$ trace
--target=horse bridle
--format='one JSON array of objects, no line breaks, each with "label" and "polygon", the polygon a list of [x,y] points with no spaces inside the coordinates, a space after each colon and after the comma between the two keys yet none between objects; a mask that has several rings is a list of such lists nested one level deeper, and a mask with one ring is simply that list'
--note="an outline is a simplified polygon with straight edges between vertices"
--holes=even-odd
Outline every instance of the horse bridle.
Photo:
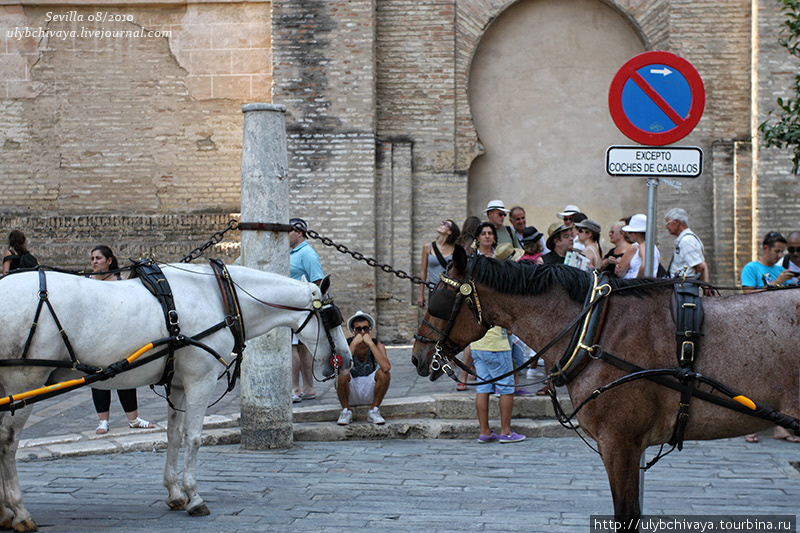
[{"label": "horse bridle", "polygon": [[[440,274],[440,282],[431,294],[428,309],[429,313],[436,318],[445,319],[435,302],[443,298],[448,301],[440,302],[446,306],[452,295],[453,303],[450,310],[445,327],[442,331],[423,317],[422,324],[439,336],[437,340],[415,333],[414,338],[421,342],[434,345],[434,353],[431,359],[430,367],[432,371],[445,370],[449,375],[452,369],[446,359],[458,362],[455,356],[462,349],[449,336],[462,303],[466,302],[476,321],[488,331],[492,326],[483,320],[482,309],[475,282],[471,277],[474,261],[467,261],[464,277],[460,281],[444,273]],[[446,287],[452,287],[455,291],[450,291]]]},{"label": "horse bridle", "polygon": [[[444,273],[440,275],[441,282],[430,296],[428,310],[431,315],[441,319],[445,318],[434,299],[440,299],[445,294],[454,295],[454,300],[445,330],[440,330],[426,320],[421,320],[424,325],[439,335],[438,341],[418,334],[413,335],[415,339],[421,342],[435,345],[430,365],[433,371],[444,370],[449,376],[454,377],[454,372],[447,360],[448,358],[463,370],[473,372],[454,356],[462,349],[448,337],[454,325],[456,316],[461,306],[462,300],[466,301],[476,321],[487,330],[494,326],[486,322],[483,318],[481,306],[477,291],[477,287],[471,275],[474,261],[468,261],[464,277],[460,282]],[[588,293],[592,296],[576,317],[538,352],[540,356],[551,349],[556,343],[590,313],[592,309],[606,297],[611,291],[610,286],[605,283],[599,284],[595,274],[593,286]],[[445,291],[443,284],[454,288],[457,292]],[[484,381],[488,383],[507,377],[503,375],[493,379]],[[599,289],[602,298],[594,297]]]},{"label": "horse bridle", "polygon": [[322,299],[313,296],[311,309],[288,306],[267,302],[247,293],[249,296],[259,302],[270,307],[292,311],[307,311],[308,315],[299,327],[292,331],[296,334],[300,333],[308,324],[313,317],[317,318],[318,323],[321,323],[330,347],[331,355],[331,364],[335,369],[342,365],[343,361],[340,355],[336,353],[335,343],[330,331],[335,328],[341,326],[343,319],[340,309],[334,303],[333,299],[329,297]]}]

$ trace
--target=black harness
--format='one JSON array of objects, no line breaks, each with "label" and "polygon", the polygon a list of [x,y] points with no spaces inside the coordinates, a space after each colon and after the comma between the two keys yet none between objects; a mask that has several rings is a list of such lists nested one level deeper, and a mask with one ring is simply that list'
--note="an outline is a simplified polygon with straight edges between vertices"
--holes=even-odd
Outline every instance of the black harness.
[{"label": "black harness", "polygon": [[[550,394],[560,422],[567,427],[573,427],[570,422],[584,406],[612,388],[644,378],[682,393],[677,418],[669,444],[681,450],[692,397],[697,397],[712,404],[765,420],[788,429],[800,436],[800,420],[758,403],[732,390],[715,380],[693,371],[702,332],[703,312],[700,292],[705,283],[697,280],[679,278],[654,282],[654,284],[671,284],[675,287],[672,305],[673,315],[676,325],[676,346],[678,368],[645,369],[605,351],[597,342],[601,334],[609,298],[613,290],[605,277],[593,273],[593,283],[580,312],[563,330],[537,353],[541,356],[581,321],[565,354],[550,371],[548,378],[554,386],[565,385],[574,379],[591,359],[602,360],[627,372],[625,376],[597,389],[569,415],[564,414],[557,400],[555,388],[550,386]],[[471,276],[474,261],[468,260],[464,278],[459,281],[442,274],[440,283],[431,295],[428,311],[437,318],[449,320],[443,331],[423,319],[423,324],[439,335],[439,339],[431,339],[418,334],[414,337],[421,342],[435,344],[431,365],[432,370],[440,368],[456,379],[445,358],[466,369],[454,356],[461,348],[449,338],[462,301],[467,298],[474,317],[484,328],[492,327],[483,320],[475,283]],[[706,384],[712,388],[711,393],[697,389],[697,384]],[[662,455],[658,455],[647,467],[652,466]],[[447,290],[447,286],[453,287],[457,291]],[[712,394],[715,390],[723,395]]]},{"label": "black harness", "polygon": [[[215,351],[200,340],[224,328],[229,328],[234,336],[236,356],[233,373],[229,373],[228,386],[224,394],[232,390],[240,373],[240,367],[245,345],[244,324],[235,287],[222,261],[212,259],[211,264],[220,286],[225,314],[222,321],[191,337],[180,334],[179,320],[170,286],[160,267],[152,260],[134,261],[132,277],[139,278],[161,305],[169,336],[153,341],[150,349],[167,346],[132,362],[125,359],[103,368],[80,363],[49,299],[44,268],[39,268],[39,300],[32,324],[21,357],[17,359],[0,360],[0,366],[38,366],[76,370],[88,375],[82,383],[45,392],[19,400],[9,395],[10,402],[0,406],[0,410],[14,411],[28,405],[75,389],[86,384],[109,379],[122,372],[142,366],[167,355],[164,373],[158,384],[165,385],[167,401],[174,370],[174,352],[180,348],[190,345],[197,346],[213,356],[228,370],[230,365]],[[54,321],[70,356],[70,361],[64,361],[26,358],[43,309],[46,305]]]}]

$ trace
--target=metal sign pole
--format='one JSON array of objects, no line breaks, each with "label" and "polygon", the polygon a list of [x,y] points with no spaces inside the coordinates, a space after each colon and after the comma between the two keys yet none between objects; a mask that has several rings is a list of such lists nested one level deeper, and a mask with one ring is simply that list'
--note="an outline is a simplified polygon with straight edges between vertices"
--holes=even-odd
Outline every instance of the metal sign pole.
[{"label": "metal sign pole", "polygon": [[649,277],[653,275],[655,263],[656,217],[657,205],[657,190],[659,183],[659,178],[647,178],[647,214],[645,253],[645,276]]}]

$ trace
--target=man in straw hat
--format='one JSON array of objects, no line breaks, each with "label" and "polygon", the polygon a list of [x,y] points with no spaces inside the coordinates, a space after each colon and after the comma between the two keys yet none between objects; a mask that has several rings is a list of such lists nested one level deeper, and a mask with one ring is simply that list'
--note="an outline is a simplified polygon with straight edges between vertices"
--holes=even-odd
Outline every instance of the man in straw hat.
[{"label": "man in straw hat", "polygon": [[572,228],[563,224],[553,223],[548,229],[548,237],[546,244],[550,251],[542,257],[544,264],[563,264],[567,252],[573,249],[573,237]]},{"label": "man in straw hat", "polygon": [[496,245],[507,243],[511,244],[514,248],[522,248],[516,236],[512,227],[503,225],[509,212],[506,208],[502,200],[491,200],[487,205],[485,212],[489,221],[495,226],[497,237],[497,241]]}]

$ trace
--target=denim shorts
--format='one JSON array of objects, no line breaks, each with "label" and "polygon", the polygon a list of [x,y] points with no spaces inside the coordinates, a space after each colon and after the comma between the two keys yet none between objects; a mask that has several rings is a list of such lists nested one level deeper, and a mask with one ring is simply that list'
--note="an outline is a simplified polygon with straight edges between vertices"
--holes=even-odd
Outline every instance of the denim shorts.
[{"label": "denim shorts", "polygon": [[[513,367],[510,350],[497,352],[472,349],[473,363],[475,367],[476,373],[481,381],[497,377],[512,371]],[[509,375],[501,380],[492,384],[485,384],[477,385],[476,390],[477,393],[493,393],[497,388],[497,393],[502,395],[514,393],[514,380],[513,375]]]}]

